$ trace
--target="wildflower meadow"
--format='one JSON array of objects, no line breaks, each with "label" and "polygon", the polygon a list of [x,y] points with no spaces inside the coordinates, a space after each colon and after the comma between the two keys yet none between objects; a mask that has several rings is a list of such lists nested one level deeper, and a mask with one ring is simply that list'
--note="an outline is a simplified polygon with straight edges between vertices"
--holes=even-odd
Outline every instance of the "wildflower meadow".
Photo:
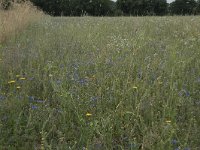
[{"label": "wildflower meadow", "polygon": [[7,40],[0,44],[0,149],[5,150],[112,150],[200,150],[200,48],[200,16],[146,17],[55,17],[44,16],[38,21],[32,22],[17,34],[10,36]]}]

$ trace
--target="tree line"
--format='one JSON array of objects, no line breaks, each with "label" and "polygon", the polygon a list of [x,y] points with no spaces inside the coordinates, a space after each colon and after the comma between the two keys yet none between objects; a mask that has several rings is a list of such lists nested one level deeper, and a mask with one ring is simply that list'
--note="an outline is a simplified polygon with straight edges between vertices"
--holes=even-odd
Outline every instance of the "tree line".
[{"label": "tree line", "polygon": [[[119,16],[123,15],[124,16],[139,16],[156,15],[160,16],[167,15],[195,15],[200,14],[200,0],[176,0],[172,3],[168,4],[166,0],[117,0],[116,2],[109,0],[30,0],[32,3],[40,9],[49,14],[55,16],[81,16],[85,15],[92,16]],[[1,6],[5,9],[9,9],[10,3],[14,0],[0,0],[2,1]],[[19,0],[20,2],[25,0]]]}]

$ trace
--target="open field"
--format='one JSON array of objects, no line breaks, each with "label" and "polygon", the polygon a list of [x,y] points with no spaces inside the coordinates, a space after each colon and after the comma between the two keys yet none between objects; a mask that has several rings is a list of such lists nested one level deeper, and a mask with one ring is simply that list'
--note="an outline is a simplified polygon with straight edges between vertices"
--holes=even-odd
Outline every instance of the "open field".
[{"label": "open field", "polygon": [[61,149],[106,150],[117,149],[137,150],[141,149],[146,150],[200,150],[200,45],[200,17],[133,17],[105,18],[86,17],[78,18],[57,18],[45,17],[41,21],[33,23],[17,35],[0,45],[0,149],[31,149]]}]

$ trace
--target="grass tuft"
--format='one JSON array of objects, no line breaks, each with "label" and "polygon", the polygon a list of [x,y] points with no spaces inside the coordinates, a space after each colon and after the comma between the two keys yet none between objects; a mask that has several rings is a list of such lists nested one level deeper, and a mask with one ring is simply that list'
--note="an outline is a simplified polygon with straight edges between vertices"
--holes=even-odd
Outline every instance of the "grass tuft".
[{"label": "grass tuft", "polygon": [[14,2],[12,3],[10,9],[6,10],[0,8],[0,43],[2,43],[6,41],[8,39],[12,37],[10,36],[14,36],[16,35],[33,22],[37,20],[42,16],[42,12],[38,11],[30,2],[26,1],[27,2],[19,3],[21,4]]}]

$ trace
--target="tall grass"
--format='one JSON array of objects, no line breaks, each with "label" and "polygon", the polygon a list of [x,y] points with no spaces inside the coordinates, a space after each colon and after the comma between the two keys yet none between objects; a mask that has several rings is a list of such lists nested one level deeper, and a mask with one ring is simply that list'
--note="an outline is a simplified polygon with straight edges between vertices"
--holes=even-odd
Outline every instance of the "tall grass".
[{"label": "tall grass", "polygon": [[16,37],[7,40],[6,45],[0,49],[0,132],[0,149],[74,149],[103,150],[107,149],[148,150],[165,150],[182,149],[200,150],[200,144],[200,64],[200,38],[199,17],[146,17],[102,18],[89,17],[77,18],[66,18],[45,18],[41,21],[33,24]]},{"label": "tall grass", "polygon": [[41,17],[42,13],[35,8],[30,2],[25,2],[18,4],[20,3],[13,2],[12,5],[9,10],[2,10],[4,9],[0,8],[0,43],[4,42],[7,39],[12,37],[10,36],[14,36],[17,34],[25,28],[31,23],[37,20]]}]

